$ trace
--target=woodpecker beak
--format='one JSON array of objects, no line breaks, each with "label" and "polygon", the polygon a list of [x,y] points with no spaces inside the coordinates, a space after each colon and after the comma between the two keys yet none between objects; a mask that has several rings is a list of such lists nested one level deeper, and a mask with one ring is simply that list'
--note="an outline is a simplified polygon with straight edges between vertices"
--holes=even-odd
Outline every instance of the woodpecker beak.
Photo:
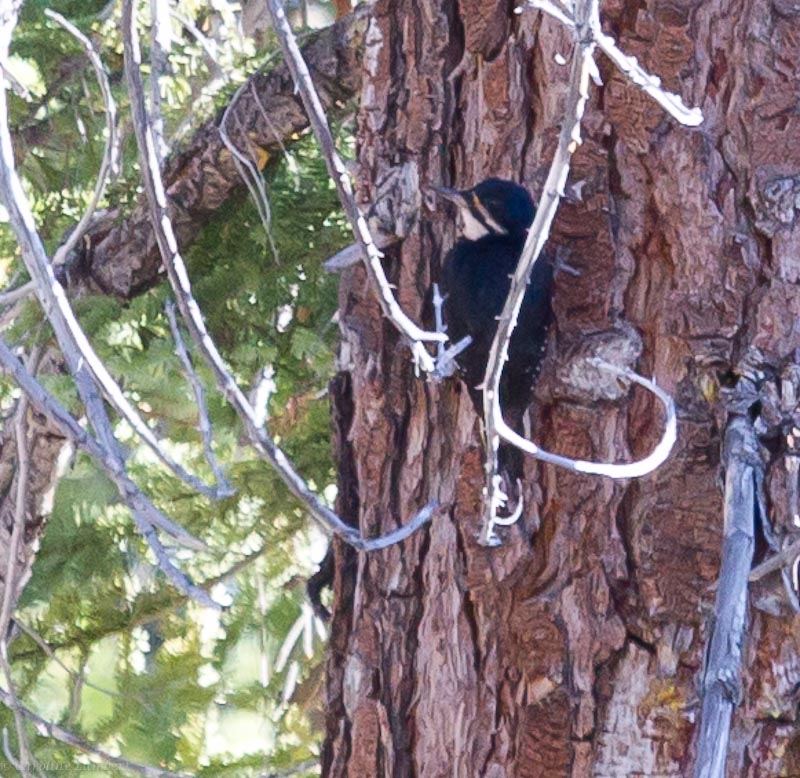
[{"label": "woodpecker beak", "polygon": [[460,217],[461,235],[469,240],[477,240],[488,234],[503,235],[508,233],[491,215],[474,190],[464,192],[447,187],[432,186],[433,191],[444,199],[457,206]]},{"label": "woodpecker beak", "polygon": [[464,194],[460,191],[449,187],[435,186],[429,187],[439,196],[445,200],[452,203],[461,209],[469,210],[470,206]]}]

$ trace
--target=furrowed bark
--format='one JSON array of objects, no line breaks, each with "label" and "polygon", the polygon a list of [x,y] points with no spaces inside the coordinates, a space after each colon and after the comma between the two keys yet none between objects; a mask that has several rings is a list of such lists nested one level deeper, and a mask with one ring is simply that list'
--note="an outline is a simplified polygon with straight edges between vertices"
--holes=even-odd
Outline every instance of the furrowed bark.
[{"label": "furrowed bark", "polygon": [[[618,483],[526,463],[526,514],[495,549],[479,548],[483,446],[477,420],[458,380],[428,386],[415,379],[356,267],[343,274],[340,312],[353,408],[337,438],[348,446],[360,527],[377,533],[395,526],[419,492],[438,498],[442,508],[430,529],[399,547],[362,560],[334,608],[324,776],[679,776],[693,773],[700,708],[698,686],[722,543],[723,498],[718,475],[726,409],[723,388],[741,380],[744,362],[758,363],[764,396],[788,397],[779,381],[800,347],[798,294],[800,123],[792,106],[800,81],[796,10],[777,2],[766,8],[749,0],[676,5],[604,3],[602,20],[621,48],[707,117],[698,130],[681,128],[609,63],[599,59],[604,85],[592,93],[564,204],[555,221],[552,240],[581,275],[557,277],[556,326],[532,416],[535,439],[567,456],[622,462],[644,455],[655,441],[653,401],[638,392],[613,402],[576,383],[570,360],[624,340],[625,327],[633,325],[644,347],[636,371],[654,377],[676,400],[680,420],[675,454],[660,470],[638,482]],[[379,0],[368,32],[359,131],[360,187],[368,193],[399,160],[416,163],[421,183],[467,187],[490,175],[520,179],[538,196],[558,132],[571,39],[559,22],[530,11],[514,18],[505,3]],[[800,652],[798,619],[755,611],[744,646],[742,705],[734,711],[727,774],[755,778],[800,772],[792,681]],[[453,235],[453,214],[427,214],[400,246],[387,249],[386,270],[408,315],[433,318],[427,293]],[[796,471],[787,460],[786,408],[767,414],[767,399],[758,399],[758,431],[771,441],[765,489],[778,535],[792,532]]]}]

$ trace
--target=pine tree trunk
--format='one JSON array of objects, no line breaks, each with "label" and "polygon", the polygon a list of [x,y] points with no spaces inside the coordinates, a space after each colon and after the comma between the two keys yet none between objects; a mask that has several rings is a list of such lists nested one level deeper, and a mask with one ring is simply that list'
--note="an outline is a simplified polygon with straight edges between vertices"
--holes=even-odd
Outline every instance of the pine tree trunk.
[{"label": "pine tree trunk", "polygon": [[[650,399],[634,391],[619,403],[592,401],[569,384],[561,370],[570,353],[636,328],[644,347],[638,367],[675,395],[679,411],[679,441],[668,463],[643,480],[616,483],[527,462],[525,515],[495,550],[478,546],[483,472],[480,427],[464,388],[455,378],[437,386],[415,377],[408,350],[382,315],[360,267],[342,277],[343,372],[333,390],[341,475],[340,511],[369,534],[392,530],[433,497],[442,504],[430,527],[390,550],[358,557],[340,548],[328,684],[329,718],[323,764],[325,776],[687,776],[693,773],[700,705],[699,688],[722,537],[721,441],[727,413],[725,387],[736,382],[745,362],[762,370],[759,380],[768,396],[800,347],[800,230],[795,221],[800,199],[800,136],[797,7],[785,2],[604,3],[604,27],[670,89],[704,110],[706,120],[698,130],[683,129],[601,58],[602,87],[593,88],[580,146],[552,239],[579,274],[558,276],[550,356],[532,404],[532,435],[550,449],[581,458],[622,461],[646,454],[660,433],[661,418]],[[515,178],[539,195],[561,119],[570,37],[559,23],[529,9],[518,17],[500,0],[377,0],[368,32],[359,132],[360,186],[366,202],[398,165],[415,166],[421,184],[471,185],[488,176]],[[799,623],[762,592],[778,616],[751,607],[740,705],[733,719],[728,776],[800,775],[800,753],[794,729]],[[431,325],[430,287],[454,235],[452,213],[422,209],[422,217],[385,261],[406,312]],[[787,419],[761,416],[771,517],[779,534],[791,531],[797,503],[797,461],[789,450]]]}]

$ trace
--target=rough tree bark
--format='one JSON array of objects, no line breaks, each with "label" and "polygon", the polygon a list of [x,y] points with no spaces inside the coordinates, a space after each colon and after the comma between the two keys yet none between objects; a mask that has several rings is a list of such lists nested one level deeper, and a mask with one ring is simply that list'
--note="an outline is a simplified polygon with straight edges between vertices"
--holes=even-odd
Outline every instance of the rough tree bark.
[{"label": "rough tree bark", "polygon": [[[677,399],[680,421],[677,451],[656,474],[626,485],[527,463],[527,510],[496,550],[477,545],[483,473],[479,424],[464,388],[455,380],[435,386],[415,377],[406,350],[382,318],[360,267],[346,272],[341,285],[342,374],[333,386],[341,476],[340,514],[375,534],[392,529],[435,496],[443,507],[430,526],[402,544],[363,558],[340,547],[328,683],[329,713],[323,763],[324,776],[682,776],[692,774],[700,703],[698,692],[722,537],[720,450],[726,418],[726,388],[754,366],[765,397],[778,396],[800,343],[798,321],[800,150],[798,8],[790,3],[714,0],[707,2],[605,2],[604,23],[621,45],[707,116],[700,129],[686,131],[600,59],[604,86],[594,89],[572,175],[572,201],[561,206],[554,237],[581,276],[560,275],[556,293],[557,326],[532,413],[534,435],[552,450],[593,459],[622,460],[646,453],[659,431],[652,401],[637,392],[621,404],[595,402],[554,378],[567,355],[634,326],[644,342],[639,372],[653,374]],[[516,178],[538,193],[558,129],[566,68],[557,63],[572,43],[560,24],[530,10],[517,17],[506,0],[377,0],[367,34],[359,131],[360,190],[367,201],[391,168],[413,162],[423,183],[469,186],[490,175]],[[735,713],[728,764],[729,776],[800,775],[800,743],[795,734],[799,621],[772,605],[773,615],[751,609],[742,705]],[[449,215],[428,214],[385,259],[400,299],[411,318],[430,323],[429,291],[454,232]],[[797,469],[782,410],[794,405],[789,377],[780,402],[752,404],[766,448],[768,505],[779,534],[791,531],[797,503]]]}]

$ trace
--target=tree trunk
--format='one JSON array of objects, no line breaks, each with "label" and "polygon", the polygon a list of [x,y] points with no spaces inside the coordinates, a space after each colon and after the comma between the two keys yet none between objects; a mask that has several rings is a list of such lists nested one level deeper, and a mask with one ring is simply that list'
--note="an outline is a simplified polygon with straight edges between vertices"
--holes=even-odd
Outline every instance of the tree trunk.
[{"label": "tree trunk", "polygon": [[[622,403],[592,401],[559,378],[568,354],[635,327],[644,344],[638,372],[655,375],[679,405],[679,440],[671,459],[652,476],[622,484],[527,462],[524,516],[493,550],[477,545],[483,481],[481,426],[458,379],[436,385],[415,377],[408,350],[382,316],[360,267],[346,272],[341,285],[342,375],[333,387],[341,488],[339,510],[369,534],[392,530],[434,496],[442,504],[431,526],[398,546],[362,557],[340,548],[328,683],[329,715],[323,762],[324,776],[685,776],[693,773],[700,706],[699,690],[722,537],[720,450],[727,414],[725,389],[753,368],[763,395],[782,400],[751,406],[766,447],[769,516],[780,536],[792,531],[797,502],[797,471],[790,420],[795,408],[784,379],[800,345],[798,322],[800,147],[797,8],[782,1],[679,3],[605,3],[603,23],[619,44],[707,117],[698,130],[683,129],[601,58],[602,87],[593,87],[568,188],[552,237],[581,275],[559,275],[555,298],[557,324],[531,413],[534,438],[554,451],[583,458],[622,461],[646,454],[660,433],[661,418],[650,398],[635,391]],[[501,0],[377,0],[367,36],[359,130],[360,189],[367,202],[386,175],[401,164],[416,166],[421,186],[441,183],[465,187],[491,176],[515,178],[539,195],[560,123],[564,92],[571,38],[559,23],[530,9],[515,17]],[[762,591],[775,616],[751,607],[742,686],[743,702],[734,715],[727,769],[730,776],[779,776],[800,772],[800,746],[794,733],[799,622]],[[410,317],[431,325],[430,287],[454,235],[452,214],[423,212],[421,219],[384,260]]]}]

